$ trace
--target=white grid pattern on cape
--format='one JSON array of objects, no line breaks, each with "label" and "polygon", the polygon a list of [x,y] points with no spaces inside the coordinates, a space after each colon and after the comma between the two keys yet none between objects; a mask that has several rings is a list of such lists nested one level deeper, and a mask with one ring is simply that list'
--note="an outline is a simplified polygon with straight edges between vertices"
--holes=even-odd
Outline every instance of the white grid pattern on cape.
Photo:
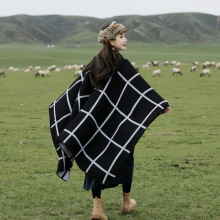
[{"label": "white grid pattern on cape", "polygon": [[[84,96],[80,96],[80,93],[78,93],[78,107],[81,112],[85,113],[85,116],[79,124],[75,128],[72,132],[66,129],[63,130],[69,134],[63,142],[64,145],[70,137],[73,137],[78,143],[81,149],[75,156],[75,159],[82,152],[86,158],[91,162],[86,171],[87,173],[94,164],[96,166],[105,173],[105,177],[103,179],[102,184],[104,184],[108,176],[115,177],[115,175],[111,173],[111,170],[117,160],[123,151],[130,153],[130,151],[126,149],[126,147],[140,128],[145,129],[147,128],[143,124],[154,111],[158,107],[164,109],[161,104],[168,101],[165,100],[159,103],[157,103],[145,96],[149,91],[154,88],[149,87],[146,91],[142,93],[133,86],[130,82],[140,74],[138,73],[136,74],[128,80],[118,71],[118,75],[126,82],[119,97],[116,104],[113,103],[105,92],[111,80],[111,77],[108,81],[103,90],[99,90],[100,94],[98,98],[94,104],[91,108],[89,112],[84,110],[80,110],[80,99],[90,96],[88,95]],[[84,146],[82,145],[77,137],[74,133],[86,119],[88,117],[92,118],[97,128],[97,130],[94,134]],[[122,96],[127,86],[129,86],[139,94],[139,98],[136,101],[128,115],[126,115],[122,112],[117,107],[120,102]],[[96,120],[91,113],[103,95],[105,96],[113,108],[108,116],[103,123],[99,126]],[[101,153],[94,159],[93,159],[86,153],[85,148],[99,132],[107,139],[108,139],[108,143]],[[133,134],[126,143],[122,146],[118,143],[112,140],[114,137],[121,125],[128,120],[134,124],[138,126]],[[146,99],[150,102],[155,105],[155,106],[144,119],[141,123],[136,122],[129,118],[132,113],[139,102],[142,98]],[[96,162],[108,148],[111,143],[120,148],[120,151],[114,159],[111,165],[107,171],[100,165]],[[115,111],[122,115],[124,118],[118,126],[111,138],[101,130],[104,125]],[[58,124],[62,119],[56,121],[56,117],[55,106],[56,102],[54,102],[54,117],[55,123],[50,127],[56,126],[57,135],[59,135]],[[70,109],[70,113],[62,117],[63,118],[67,117],[71,114],[72,110],[69,103],[68,91],[72,89],[70,88],[62,95],[66,95],[67,102]],[[59,160],[63,160],[63,164],[65,170],[65,157],[63,153],[62,154],[63,155]],[[81,78],[77,83],[83,81],[83,75]],[[69,172],[65,175],[69,176]],[[59,148],[56,150],[60,150]]]},{"label": "white grid pattern on cape", "polygon": [[[55,125],[57,137],[58,135],[59,137],[59,133],[58,124],[64,119],[70,116],[71,116],[72,110],[69,99],[68,92],[75,87],[78,83],[82,83],[84,79],[83,74],[80,75],[80,77],[82,78],[75,83],[62,94],[50,107],[51,108],[53,108],[54,118],[54,123],[51,127],[52,129]],[[56,109],[55,107],[57,102],[65,96],[66,98],[66,100],[68,104],[69,110],[70,112],[58,120],[56,118]],[[61,157],[59,157],[59,161],[62,160],[63,166],[64,171],[57,172],[58,176],[67,181],[70,179],[70,169],[66,169],[66,162],[65,162],[67,158],[62,148],[60,147],[56,148],[57,152],[60,151],[61,151]],[[87,95],[81,96],[78,92],[78,96],[76,100],[78,105],[78,109],[80,110],[80,99],[83,98],[87,98],[91,95]],[[70,161],[72,164],[75,158],[71,158]]]}]

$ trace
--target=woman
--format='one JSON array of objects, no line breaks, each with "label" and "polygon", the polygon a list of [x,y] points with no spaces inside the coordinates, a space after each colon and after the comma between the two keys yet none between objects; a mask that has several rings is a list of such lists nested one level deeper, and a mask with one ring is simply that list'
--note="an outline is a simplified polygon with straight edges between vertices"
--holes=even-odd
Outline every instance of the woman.
[{"label": "woman", "polygon": [[[94,88],[100,89],[105,84],[106,80],[112,76],[116,71],[120,62],[124,58],[119,54],[119,50],[120,51],[126,50],[127,40],[125,36],[126,28],[121,24],[117,24],[115,21],[110,24],[103,25],[100,32],[98,36],[98,42],[103,44],[102,50],[99,53],[92,61],[88,67],[86,68],[85,72],[90,70],[90,76],[91,82]],[[92,187],[93,203],[93,210],[92,219],[107,219],[103,212],[102,208],[101,191],[102,189],[122,184],[123,194],[122,206],[121,209],[122,213],[127,213],[131,211],[136,205],[136,201],[130,198],[130,194],[132,181],[134,161],[133,155],[133,151],[127,159],[124,165],[117,176],[115,183],[110,186],[101,185],[96,183],[95,179],[90,177],[87,173],[85,176],[84,189],[89,191]]]},{"label": "woman", "polygon": [[[102,207],[101,190],[122,184],[122,200],[121,213],[129,213],[136,205],[136,201],[130,198],[134,161],[133,154],[135,145],[151,122],[161,113],[168,113],[170,109],[167,101],[157,94],[137,72],[129,62],[123,58],[119,51],[126,50],[127,40],[125,36],[126,30],[124,26],[113,21],[111,24],[104,25],[98,35],[98,42],[103,44],[102,48],[98,55],[94,57],[81,76],[69,87],[65,93],[50,106],[50,114],[51,132],[55,147],[60,158],[57,172],[58,176],[65,180],[69,179],[69,170],[72,165],[74,158],[78,165],[85,173],[84,189],[88,190],[92,189],[93,201],[93,211],[91,219],[107,220]],[[72,99],[76,102],[71,103]]]}]

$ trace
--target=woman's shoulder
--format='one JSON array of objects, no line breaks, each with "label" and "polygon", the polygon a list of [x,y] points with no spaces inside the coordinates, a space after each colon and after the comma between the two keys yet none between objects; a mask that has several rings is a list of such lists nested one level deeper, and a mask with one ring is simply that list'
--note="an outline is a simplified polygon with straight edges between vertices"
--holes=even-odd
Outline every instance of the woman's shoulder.
[{"label": "woman's shoulder", "polygon": [[119,68],[123,66],[124,64],[128,64],[126,65],[130,64],[130,66],[133,66],[129,60],[125,58],[121,55],[121,58],[119,64]]},{"label": "woman's shoulder", "polygon": [[125,59],[120,53],[120,60],[118,66],[119,69],[127,60],[128,59]]}]

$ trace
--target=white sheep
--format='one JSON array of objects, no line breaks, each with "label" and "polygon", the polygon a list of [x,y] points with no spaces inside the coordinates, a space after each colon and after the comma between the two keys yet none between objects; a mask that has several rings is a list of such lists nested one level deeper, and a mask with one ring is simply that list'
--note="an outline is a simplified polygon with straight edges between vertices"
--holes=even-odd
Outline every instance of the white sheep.
[{"label": "white sheep", "polygon": [[62,70],[60,68],[56,68],[55,71],[56,72],[60,72]]},{"label": "white sheep", "polygon": [[50,66],[46,69],[50,71],[51,71],[56,69],[56,65],[52,65],[53,66]]},{"label": "white sheep", "polygon": [[172,68],[172,72],[174,76],[175,73],[178,74],[182,75],[182,73],[180,69],[178,68]]},{"label": "white sheep", "polygon": [[82,74],[82,70],[78,70],[74,73],[74,77],[79,76]]},{"label": "white sheep", "polygon": [[171,65],[176,65],[177,62],[174,60],[172,62],[171,60]]},{"label": "white sheep", "polygon": [[212,65],[213,64],[209,61],[207,61],[203,63],[202,68],[204,69],[208,67],[211,67]]},{"label": "white sheep", "polygon": [[77,70],[81,70],[85,67],[84,66],[83,64],[79,65],[76,65],[75,68]]},{"label": "white sheep", "polygon": [[206,61],[206,65],[210,67],[211,66],[211,62],[210,61]]},{"label": "white sheep", "polygon": [[50,71],[48,70],[42,71],[44,70],[40,70],[35,74],[35,78],[37,76],[43,76],[41,77],[48,76],[50,75]]},{"label": "white sheep", "polygon": [[215,62],[211,62],[211,66],[215,67],[216,62],[215,64]]},{"label": "white sheep", "polygon": [[131,62],[131,63],[134,67],[136,64],[135,62]]},{"label": "white sheep", "polygon": [[202,65],[202,68],[205,69],[208,65],[205,61]]},{"label": "white sheep", "polygon": [[210,78],[211,74],[211,73],[209,69],[203,69],[200,75],[200,77],[206,75],[208,75]]},{"label": "white sheep", "polygon": [[177,62],[175,66],[178,67],[182,66],[182,63],[181,62]]},{"label": "white sheep", "polygon": [[44,76],[49,76],[50,75],[50,71],[48,70],[46,70],[43,72]]},{"label": "white sheep", "polygon": [[217,63],[216,66],[216,68],[220,70],[220,63]]},{"label": "white sheep", "polygon": [[11,71],[15,72],[19,71],[19,68],[15,68]]},{"label": "white sheep", "polygon": [[160,76],[161,76],[161,70],[159,69],[155,70],[154,70],[152,74],[153,77],[157,75]]},{"label": "white sheep", "polygon": [[66,65],[64,68],[64,69],[69,70],[73,70],[75,67],[75,65]]},{"label": "white sheep", "polygon": [[43,76],[41,77],[45,76],[43,75],[43,71],[40,70],[36,72],[35,77],[39,76]]},{"label": "white sheep", "polygon": [[13,71],[14,67],[9,67],[8,69],[9,71]]},{"label": "white sheep", "polygon": [[149,65],[147,64],[143,64],[142,67],[143,69],[147,69],[148,70],[149,69]]},{"label": "white sheep", "polygon": [[155,66],[159,66],[159,62],[157,61],[151,61],[152,65]]},{"label": "white sheep", "polygon": [[194,65],[192,66],[190,71],[193,72],[197,71],[196,70],[196,67],[198,67]]},{"label": "white sheep", "polygon": [[25,69],[24,72],[30,72],[32,71],[28,68],[29,69]]},{"label": "white sheep", "polygon": [[41,66],[35,66],[34,69],[36,70],[40,70],[41,68]]},{"label": "white sheep", "polygon": [[165,61],[164,63],[164,67],[165,66],[169,65],[169,61]]},{"label": "white sheep", "polygon": [[199,65],[198,61],[192,61],[193,66],[199,66]]}]

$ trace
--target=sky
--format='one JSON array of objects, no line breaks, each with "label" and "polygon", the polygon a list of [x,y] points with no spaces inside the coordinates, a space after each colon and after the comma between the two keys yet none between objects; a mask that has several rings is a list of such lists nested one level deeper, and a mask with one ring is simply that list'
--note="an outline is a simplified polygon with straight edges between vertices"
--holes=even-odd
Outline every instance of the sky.
[{"label": "sky", "polygon": [[0,17],[3,17],[21,14],[34,15],[49,15],[53,14],[60,15],[67,15],[76,16],[76,15],[93,17],[100,18],[110,18],[115,16],[128,15],[141,15],[145,16],[150,15],[163,14],[181,12],[197,12],[211,14],[220,16],[220,0],[109,0],[111,1],[103,0],[0,0]]}]

